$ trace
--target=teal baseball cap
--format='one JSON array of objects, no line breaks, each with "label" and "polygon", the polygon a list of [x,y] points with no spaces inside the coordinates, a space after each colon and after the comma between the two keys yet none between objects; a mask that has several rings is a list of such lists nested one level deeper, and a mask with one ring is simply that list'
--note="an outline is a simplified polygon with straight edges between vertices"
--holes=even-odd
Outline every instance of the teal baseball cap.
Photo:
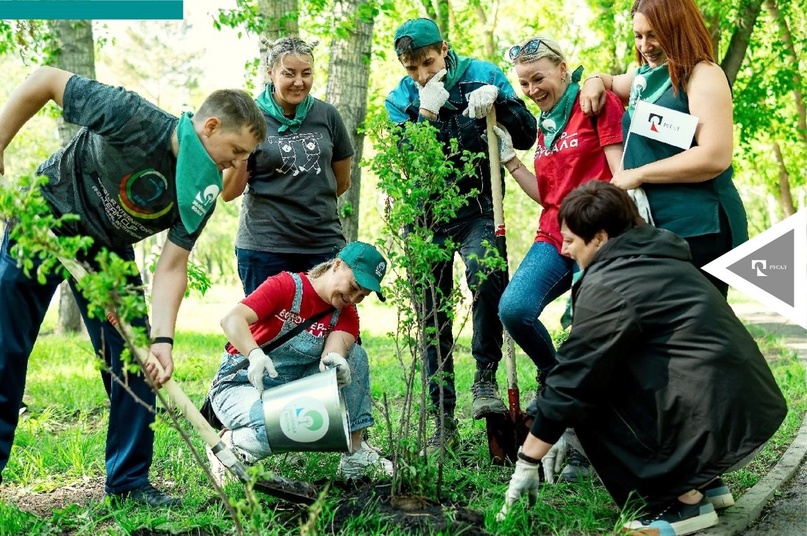
[{"label": "teal baseball cap", "polygon": [[387,262],[381,253],[373,246],[367,243],[359,241],[355,241],[347,244],[339,253],[337,257],[345,262],[352,270],[357,283],[363,288],[374,291],[382,302],[385,301],[381,288],[381,282],[387,270]]},{"label": "teal baseball cap", "polygon": [[412,48],[416,49],[443,41],[438,26],[433,20],[426,18],[409,19],[401,25],[395,32],[394,41],[396,45],[399,39],[403,37],[409,37],[413,40]]}]

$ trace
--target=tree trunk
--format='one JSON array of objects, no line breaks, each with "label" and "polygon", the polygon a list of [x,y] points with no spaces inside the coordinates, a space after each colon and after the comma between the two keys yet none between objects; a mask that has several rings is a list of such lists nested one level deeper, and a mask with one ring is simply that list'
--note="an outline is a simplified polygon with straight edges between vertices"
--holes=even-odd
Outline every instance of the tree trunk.
[{"label": "tree trunk", "polygon": [[731,37],[727,51],[720,64],[728,79],[730,85],[733,85],[745,56],[751,35],[762,6],[762,0],[742,0],[737,16],[737,24]]},{"label": "tree trunk", "polygon": [[790,187],[788,170],[781,151],[781,148],[778,142],[773,142],[772,147],[775,160],[777,164],[778,172],[779,198],[780,205],[786,218],[796,213],[793,202]]},{"label": "tree trunk", "polygon": [[[265,20],[266,25],[262,37],[271,42],[283,37],[299,35],[299,9],[298,0],[258,0],[258,15]],[[262,39],[259,45],[259,53],[263,84],[268,83],[268,75],[265,62],[267,47]]]},{"label": "tree trunk", "polygon": [[[57,48],[53,58],[54,66],[90,78],[95,78],[94,45],[92,26],[92,21],[86,20],[56,20],[51,22]],[[80,313],[67,283],[63,282],[60,288],[59,315],[57,331],[61,333],[74,333],[80,331],[82,326]],[[62,145],[66,145],[78,131],[79,127],[75,125],[67,123],[60,117],[57,126]]]},{"label": "tree trunk", "polygon": [[342,116],[354,149],[351,170],[351,187],[339,198],[339,212],[345,237],[349,242],[358,238],[359,218],[359,206],[361,183],[361,170],[358,163],[362,160],[364,135],[357,130],[363,125],[366,116],[373,29],[373,20],[371,16],[362,19],[360,8],[370,0],[344,0],[335,2],[333,19],[345,25],[349,30],[345,38],[335,37],[331,43],[329,73],[326,91],[326,100],[335,106]]},{"label": "tree trunk", "polygon": [[800,89],[802,84],[799,68],[799,61],[796,52],[792,36],[787,21],[779,10],[775,0],[766,0],[765,4],[769,15],[778,27],[781,43],[787,53],[786,61],[793,69],[793,94],[798,116],[797,125],[797,132],[801,141],[807,144],[807,110],[805,107],[804,97]]}]

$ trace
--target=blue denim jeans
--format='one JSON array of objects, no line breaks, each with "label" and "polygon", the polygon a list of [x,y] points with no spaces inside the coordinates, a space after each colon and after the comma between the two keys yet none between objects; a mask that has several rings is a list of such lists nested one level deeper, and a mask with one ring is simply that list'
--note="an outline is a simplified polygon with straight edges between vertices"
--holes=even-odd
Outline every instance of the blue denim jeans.
[{"label": "blue denim jeans", "polygon": [[[480,277],[484,269],[477,260],[486,257],[487,251],[482,244],[485,240],[495,245],[493,218],[484,214],[475,217],[463,219],[442,227],[434,236],[434,243],[444,246],[449,238],[453,241],[466,267],[465,275],[468,286],[473,294],[472,313],[473,334],[471,351],[476,363],[477,370],[496,370],[502,357],[503,329],[497,314],[501,295],[505,285],[505,274],[501,271],[491,272],[480,284]],[[432,269],[438,289],[437,325],[441,326],[437,345],[432,342],[426,348],[427,370],[430,379],[429,388],[430,397],[434,408],[439,407],[441,382],[443,391],[443,405],[446,411],[452,413],[456,405],[456,396],[454,382],[454,365],[452,351],[454,343],[452,328],[446,314],[439,311],[440,296],[447,296],[453,291],[453,261],[435,264]],[[427,295],[426,306],[427,314],[425,325],[433,328],[435,307],[430,295]]]},{"label": "blue denim jeans", "polygon": [[[148,483],[148,473],[152,462],[154,434],[150,426],[154,421],[154,414],[132,397],[127,390],[153,408],[156,397],[141,374],[124,374],[120,355],[125,343],[107,319],[88,318],[87,303],[71,282],[71,286],[96,354],[103,360],[108,368],[100,372],[110,403],[110,411],[106,443],[106,466],[107,476],[105,487],[106,493],[120,493],[140,487]],[[50,275],[44,284],[39,284],[35,278],[26,277],[9,253],[10,244],[6,230],[0,250],[0,472],[4,469],[9,459],[25,385],[28,360],[52,297],[62,280],[59,275]],[[115,251],[124,259],[134,260],[133,248]],[[126,388],[114,381],[109,371],[119,378],[128,378]],[[147,318],[141,318],[130,323],[135,326],[147,326]],[[143,285],[138,275],[130,282],[139,288]]]},{"label": "blue denim jeans", "polygon": [[503,293],[499,306],[499,317],[512,338],[532,360],[540,370],[546,370],[555,365],[555,350],[550,334],[538,318],[546,306],[570,288],[575,265],[573,260],[560,254],[552,244],[544,242],[534,242]]},{"label": "blue denim jeans", "polygon": [[321,253],[276,253],[239,248],[235,248],[239,276],[242,282],[245,295],[249,295],[269,277],[273,276],[285,271],[296,273],[307,272],[316,265],[331,259],[337,255],[339,248],[335,248],[333,252]]}]

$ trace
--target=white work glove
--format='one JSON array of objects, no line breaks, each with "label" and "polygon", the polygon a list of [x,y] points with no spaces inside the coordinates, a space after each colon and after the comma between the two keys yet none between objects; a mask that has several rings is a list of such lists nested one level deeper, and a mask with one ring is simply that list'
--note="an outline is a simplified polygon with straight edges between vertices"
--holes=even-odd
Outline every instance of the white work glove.
[{"label": "white work glove", "polygon": [[320,370],[323,372],[329,368],[337,367],[337,381],[340,388],[349,385],[351,382],[351,374],[349,365],[345,357],[335,352],[330,352],[322,358],[320,364]]},{"label": "white work glove", "polygon": [[568,446],[565,438],[562,436],[550,449],[542,459],[542,464],[544,471],[544,476],[546,481],[551,484],[556,483],[556,476],[560,474],[564,466]]},{"label": "white work glove", "polygon": [[495,133],[499,139],[500,160],[503,165],[516,157],[513,146],[512,138],[508,131],[504,128],[497,125],[493,127]]},{"label": "white work glove", "polygon": [[485,118],[490,112],[498,95],[499,90],[496,86],[487,84],[471,92],[468,96],[468,105],[463,115],[473,119]]},{"label": "white work glove", "polygon": [[538,471],[538,464],[525,461],[519,458],[516,462],[515,466],[515,470],[511,478],[508,489],[505,496],[505,501],[500,512],[496,516],[497,521],[503,521],[506,517],[510,508],[516,501],[526,493],[528,496],[528,503],[533,506],[537,499],[538,489],[540,485],[540,477]]},{"label": "white work glove", "polygon": [[642,187],[639,187],[627,190],[627,192],[635,204],[641,217],[650,225],[654,225],[654,223],[648,199]]},{"label": "white work glove", "polygon": [[444,89],[443,79],[447,73],[446,68],[439,71],[423,86],[416,82],[419,92],[420,107],[436,114],[448,99],[449,95],[448,91]]},{"label": "white work glove", "polygon": [[251,384],[258,390],[259,394],[264,390],[263,377],[264,372],[268,373],[270,378],[276,378],[278,374],[272,361],[259,346],[251,351],[248,356],[249,364],[247,375]]}]

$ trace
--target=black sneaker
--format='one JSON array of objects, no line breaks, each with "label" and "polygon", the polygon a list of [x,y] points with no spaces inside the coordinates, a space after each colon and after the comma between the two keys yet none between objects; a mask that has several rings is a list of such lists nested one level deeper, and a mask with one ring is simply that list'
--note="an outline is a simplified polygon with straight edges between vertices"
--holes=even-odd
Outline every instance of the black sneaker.
[{"label": "black sneaker", "polygon": [[714,526],[718,524],[718,517],[711,503],[704,497],[698,504],[690,505],[675,500],[666,507],[654,514],[626,523],[623,527],[631,531],[637,531],[636,534],[662,536],[681,536],[691,534],[700,530]]},{"label": "black sneaker", "polygon": [[153,487],[153,485],[149,483],[139,488],[121,493],[113,494],[109,494],[112,498],[122,501],[129,501],[153,507],[177,507],[181,506],[181,500],[177,498],[167,495]]},{"label": "black sneaker", "polygon": [[708,501],[712,504],[715,509],[721,509],[733,506],[735,503],[732,493],[728,487],[720,477],[716,478],[700,490],[705,496]]},{"label": "black sneaker", "polygon": [[569,452],[567,465],[562,470],[559,480],[568,483],[576,483],[582,480],[583,481],[591,480],[594,475],[594,471],[591,466],[589,460],[579,451],[569,446]]}]

